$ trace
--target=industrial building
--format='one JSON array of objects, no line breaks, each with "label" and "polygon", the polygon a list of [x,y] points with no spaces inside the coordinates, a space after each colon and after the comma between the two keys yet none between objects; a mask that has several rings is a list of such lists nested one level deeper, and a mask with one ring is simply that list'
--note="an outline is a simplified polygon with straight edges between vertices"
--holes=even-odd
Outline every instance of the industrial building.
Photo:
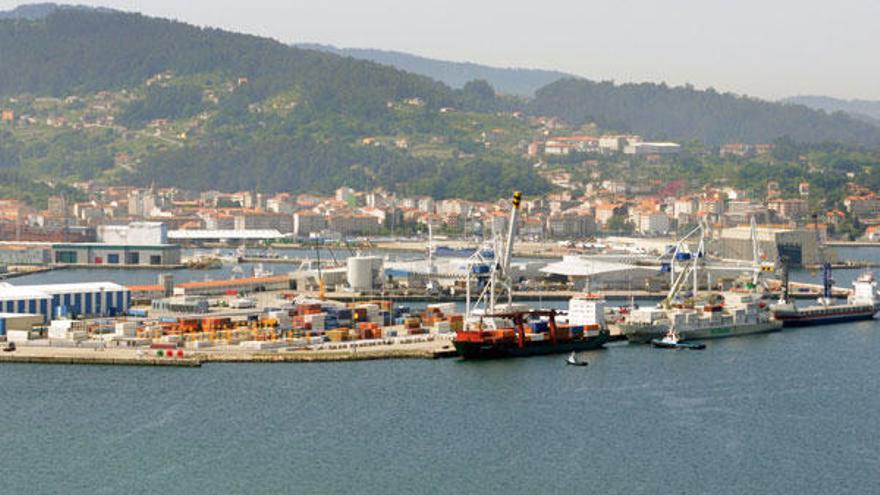
[{"label": "industrial building", "polygon": [[65,243],[52,245],[53,255],[53,262],[57,264],[121,265],[132,266],[175,266],[181,264],[181,249],[179,245],[166,244],[150,245],[119,245],[96,243]]},{"label": "industrial building", "polygon": [[[770,227],[757,227],[756,232],[759,253],[763,261],[778,262],[782,256],[786,257],[790,266],[814,265],[820,263],[815,231],[801,229],[790,229]],[[751,229],[748,225],[724,229],[720,235],[720,258],[731,260],[744,260],[749,261],[753,259],[753,250]]]},{"label": "industrial building", "polygon": [[0,338],[4,337],[10,342],[22,342],[30,339],[32,330],[34,326],[41,326],[44,322],[42,315],[6,313],[0,313]]},{"label": "industrial building", "polygon": [[52,245],[52,262],[58,264],[144,266],[178,266],[181,261],[181,249],[179,245],[168,244],[167,226],[158,222],[135,222],[128,225],[107,225],[98,227],[98,243],[57,243]]},{"label": "industrial building", "polygon": [[127,225],[102,225],[97,227],[97,238],[100,243],[120,245],[157,245],[168,244],[168,237],[167,228],[162,222],[133,222]]},{"label": "industrial building", "polygon": [[20,286],[16,286],[6,283],[0,284],[0,310],[7,313],[40,315],[46,323],[53,318],[66,315],[89,317],[104,317],[125,314],[131,302],[131,291],[125,287],[111,282],[94,282],[92,283],[80,283]]},{"label": "industrial building", "polygon": [[8,265],[46,265],[51,263],[52,255],[51,246],[44,244],[14,243],[10,244],[0,243],[0,263]]}]

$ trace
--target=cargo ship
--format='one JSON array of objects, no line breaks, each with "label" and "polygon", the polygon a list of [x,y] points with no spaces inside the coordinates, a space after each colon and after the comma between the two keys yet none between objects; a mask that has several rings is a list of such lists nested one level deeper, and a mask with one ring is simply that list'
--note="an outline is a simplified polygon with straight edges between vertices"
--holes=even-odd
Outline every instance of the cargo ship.
[{"label": "cargo ship", "polygon": [[[705,227],[701,224],[678,242],[671,254],[670,263],[662,271],[670,273],[670,291],[657,307],[642,308],[632,311],[619,325],[624,336],[632,343],[649,343],[671,332],[675,333],[681,341],[722,338],[758,334],[776,331],[782,328],[781,323],[772,319],[767,307],[753,291],[714,293],[699,293],[700,270],[706,270]],[[753,268],[752,286],[757,285],[757,269]],[[692,251],[688,243],[691,237],[697,248]],[[690,291],[684,291],[686,285],[690,285]],[[753,246],[754,242],[754,225],[753,221]]]},{"label": "cargo ship", "polygon": [[[541,355],[598,349],[611,338],[604,324],[604,302],[600,297],[588,296],[571,299],[564,323],[557,320],[557,316],[563,316],[556,310],[534,310],[517,306],[512,303],[513,280],[510,268],[518,214],[522,198],[521,192],[514,192],[512,200],[512,207],[506,242],[502,243],[497,237],[481,249],[476,249],[467,261],[466,290],[466,315],[463,328],[457,331],[452,344],[463,359],[485,359]],[[495,304],[499,295],[506,295],[507,303],[502,305]]]},{"label": "cargo ship", "polygon": [[[842,304],[835,304],[830,295],[830,284],[826,282],[826,286],[823,295],[815,306],[797,307],[788,297],[787,284],[784,285],[783,296],[777,304],[771,306],[772,316],[786,327],[797,327],[830,324],[873,319],[880,309],[880,299],[877,295],[877,283],[873,273],[868,272],[858,277],[853,283],[853,293],[848,298],[847,302]],[[831,280],[826,275],[825,280]]]},{"label": "cargo ship", "polygon": [[[610,334],[602,323],[604,300],[584,297],[575,297],[570,302],[567,316],[554,310],[526,310],[506,312],[483,316],[468,329],[457,332],[452,344],[463,359],[486,359],[556,354],[599,349],[610,340]],[[598,319],[590,321],[592,315],[598,315]]]},{"label": "cargo ship", "polygon": [[634,343],[648,343],[667,334],[671,328],[675,329],[682,341],[733,337],[766,333],[781,330],[782,323],[772,319],[769,312],[752,294],[729,293],[723,296],[723,302],[694,307],[681,306],[668,308],[641,308],[631,312],[620,326],[623,333],[627,340]]}]

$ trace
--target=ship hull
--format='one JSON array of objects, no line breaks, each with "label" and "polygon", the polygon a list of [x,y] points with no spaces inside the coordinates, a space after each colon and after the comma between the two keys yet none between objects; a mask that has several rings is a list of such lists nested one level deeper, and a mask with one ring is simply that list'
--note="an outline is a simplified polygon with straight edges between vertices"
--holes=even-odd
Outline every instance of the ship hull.
[{"label": "ship hull", "polygon": [[465,359],[492,359],[535,356],[542,355],[567,353],[600,349],[609,339],[609,333],[602,332],[598,335],[580,339],[553,343],[549,341],[533,342],[527,342],[522,348],[513,342],[508,343],[488,344],[476,342],[458,341],[453,342],[455,348],[460,356]]},{"label": "ship hull", "polygon": [[869,320],[873,319],[877,311],[877,308],[865,307],[864,309],[854,310],[848,310],[842,309],[838,312],[830,312],[826,310],[823,312],[802,311],[794,310],[778,311],[774,312],[774,318],[781,322],[785,328],[835,324],[848,322]]},{"label": "ship hull", "polygon": [[[678,332],[682,341],[689,340],[700,340],[735,337],[768,333],[780,330],[782,326],[779,322],[769,321],[761,323],[712,327],[693,329],[684,329]],[[629,342],[647,344],[665,335],[669,330],[668,325],[660,324],[647,326],[635,325],[621,325],[624,335]]]}]

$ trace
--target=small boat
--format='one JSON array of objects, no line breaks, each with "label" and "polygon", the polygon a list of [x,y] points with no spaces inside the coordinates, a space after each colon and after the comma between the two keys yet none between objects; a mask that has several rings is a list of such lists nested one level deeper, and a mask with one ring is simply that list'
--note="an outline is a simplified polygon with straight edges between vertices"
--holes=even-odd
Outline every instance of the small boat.
[{"label": "small boat", "polygon": [[586,361],[582,361],[578,359],[575,352],[572,352],[569,356],[566,361],[566,364],[576,366],[588,366],[589,363]]},{"label": "small boat", "polygon": [[674,329],[670,329],[664,337],[657,339],[653,339],[651,342],[654,347],[668,349],[683,349],[702,350],[706,348],[706,345],[701,343],[694,343],[682,342],[679,335]]}]

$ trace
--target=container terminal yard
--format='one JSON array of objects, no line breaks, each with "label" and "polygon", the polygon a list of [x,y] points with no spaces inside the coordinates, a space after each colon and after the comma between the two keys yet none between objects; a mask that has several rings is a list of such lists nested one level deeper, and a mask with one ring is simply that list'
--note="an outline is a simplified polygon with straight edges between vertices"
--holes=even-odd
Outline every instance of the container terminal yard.
[{"label": "container terminal yard", "polygon": [[[786,317],[799,316],[789,299],[819,297],[820,305],[809,309],[812,324],[823,324],[823,315],[858,308],[859,318],[872,318],[879,308],[874,277],[860,277],[852,289],[833,286],[829,253],[815,245],[811,247],[824,270],[821,284],[789,282],[786,257],[770,264],[758,255],[763,248],[755,226],[738,233],[729,249],[753,249],[752,262],[730,261],[712,253],[706,229],[701,225],[680,239],[643,240],[640,244],[617,241],[593,253],[530,245],[526,251],[514,249],[520,194],[515,195],[506,239],[496,237],[481,244],[436,246],[430,238],[423,258],[399,260],[355,253],[341,261],[301,259],[297,271],[275,275],[260,262],[253,266],[253,276],[245,277],[238,263],[266,259],[235,254],[232,260],[197,258],[198,264],[233,263],[233,279],[176,282],[172,271],[159,275],[156,285],[124,285],[112,282],[0,285],[0,362],[172,366],[195,367],[214,362],[299,362],[415,358],[520,356],[602,348],[603,343],[628,337],[623,328],[635,328],[641,338],[663,328],[672,334],[696,324],[701,330],[692,335],[735,336],[753,320],[772,321],[761,328],[781,329],[781,321],[774,323],[774,299],[785,303]],[[563,301],[556,309],[530,307],[517,301]],[[637,307],[635,297],[644,305],[658,304],[655,309]],[[390,251],[412,249],[402,245],[388,247]],[[769,276],[781,266],[783,277]],[[616,308],[605,301],[621,298]],[[837,298],[847,298],[847,304],[832,303]]]}]

